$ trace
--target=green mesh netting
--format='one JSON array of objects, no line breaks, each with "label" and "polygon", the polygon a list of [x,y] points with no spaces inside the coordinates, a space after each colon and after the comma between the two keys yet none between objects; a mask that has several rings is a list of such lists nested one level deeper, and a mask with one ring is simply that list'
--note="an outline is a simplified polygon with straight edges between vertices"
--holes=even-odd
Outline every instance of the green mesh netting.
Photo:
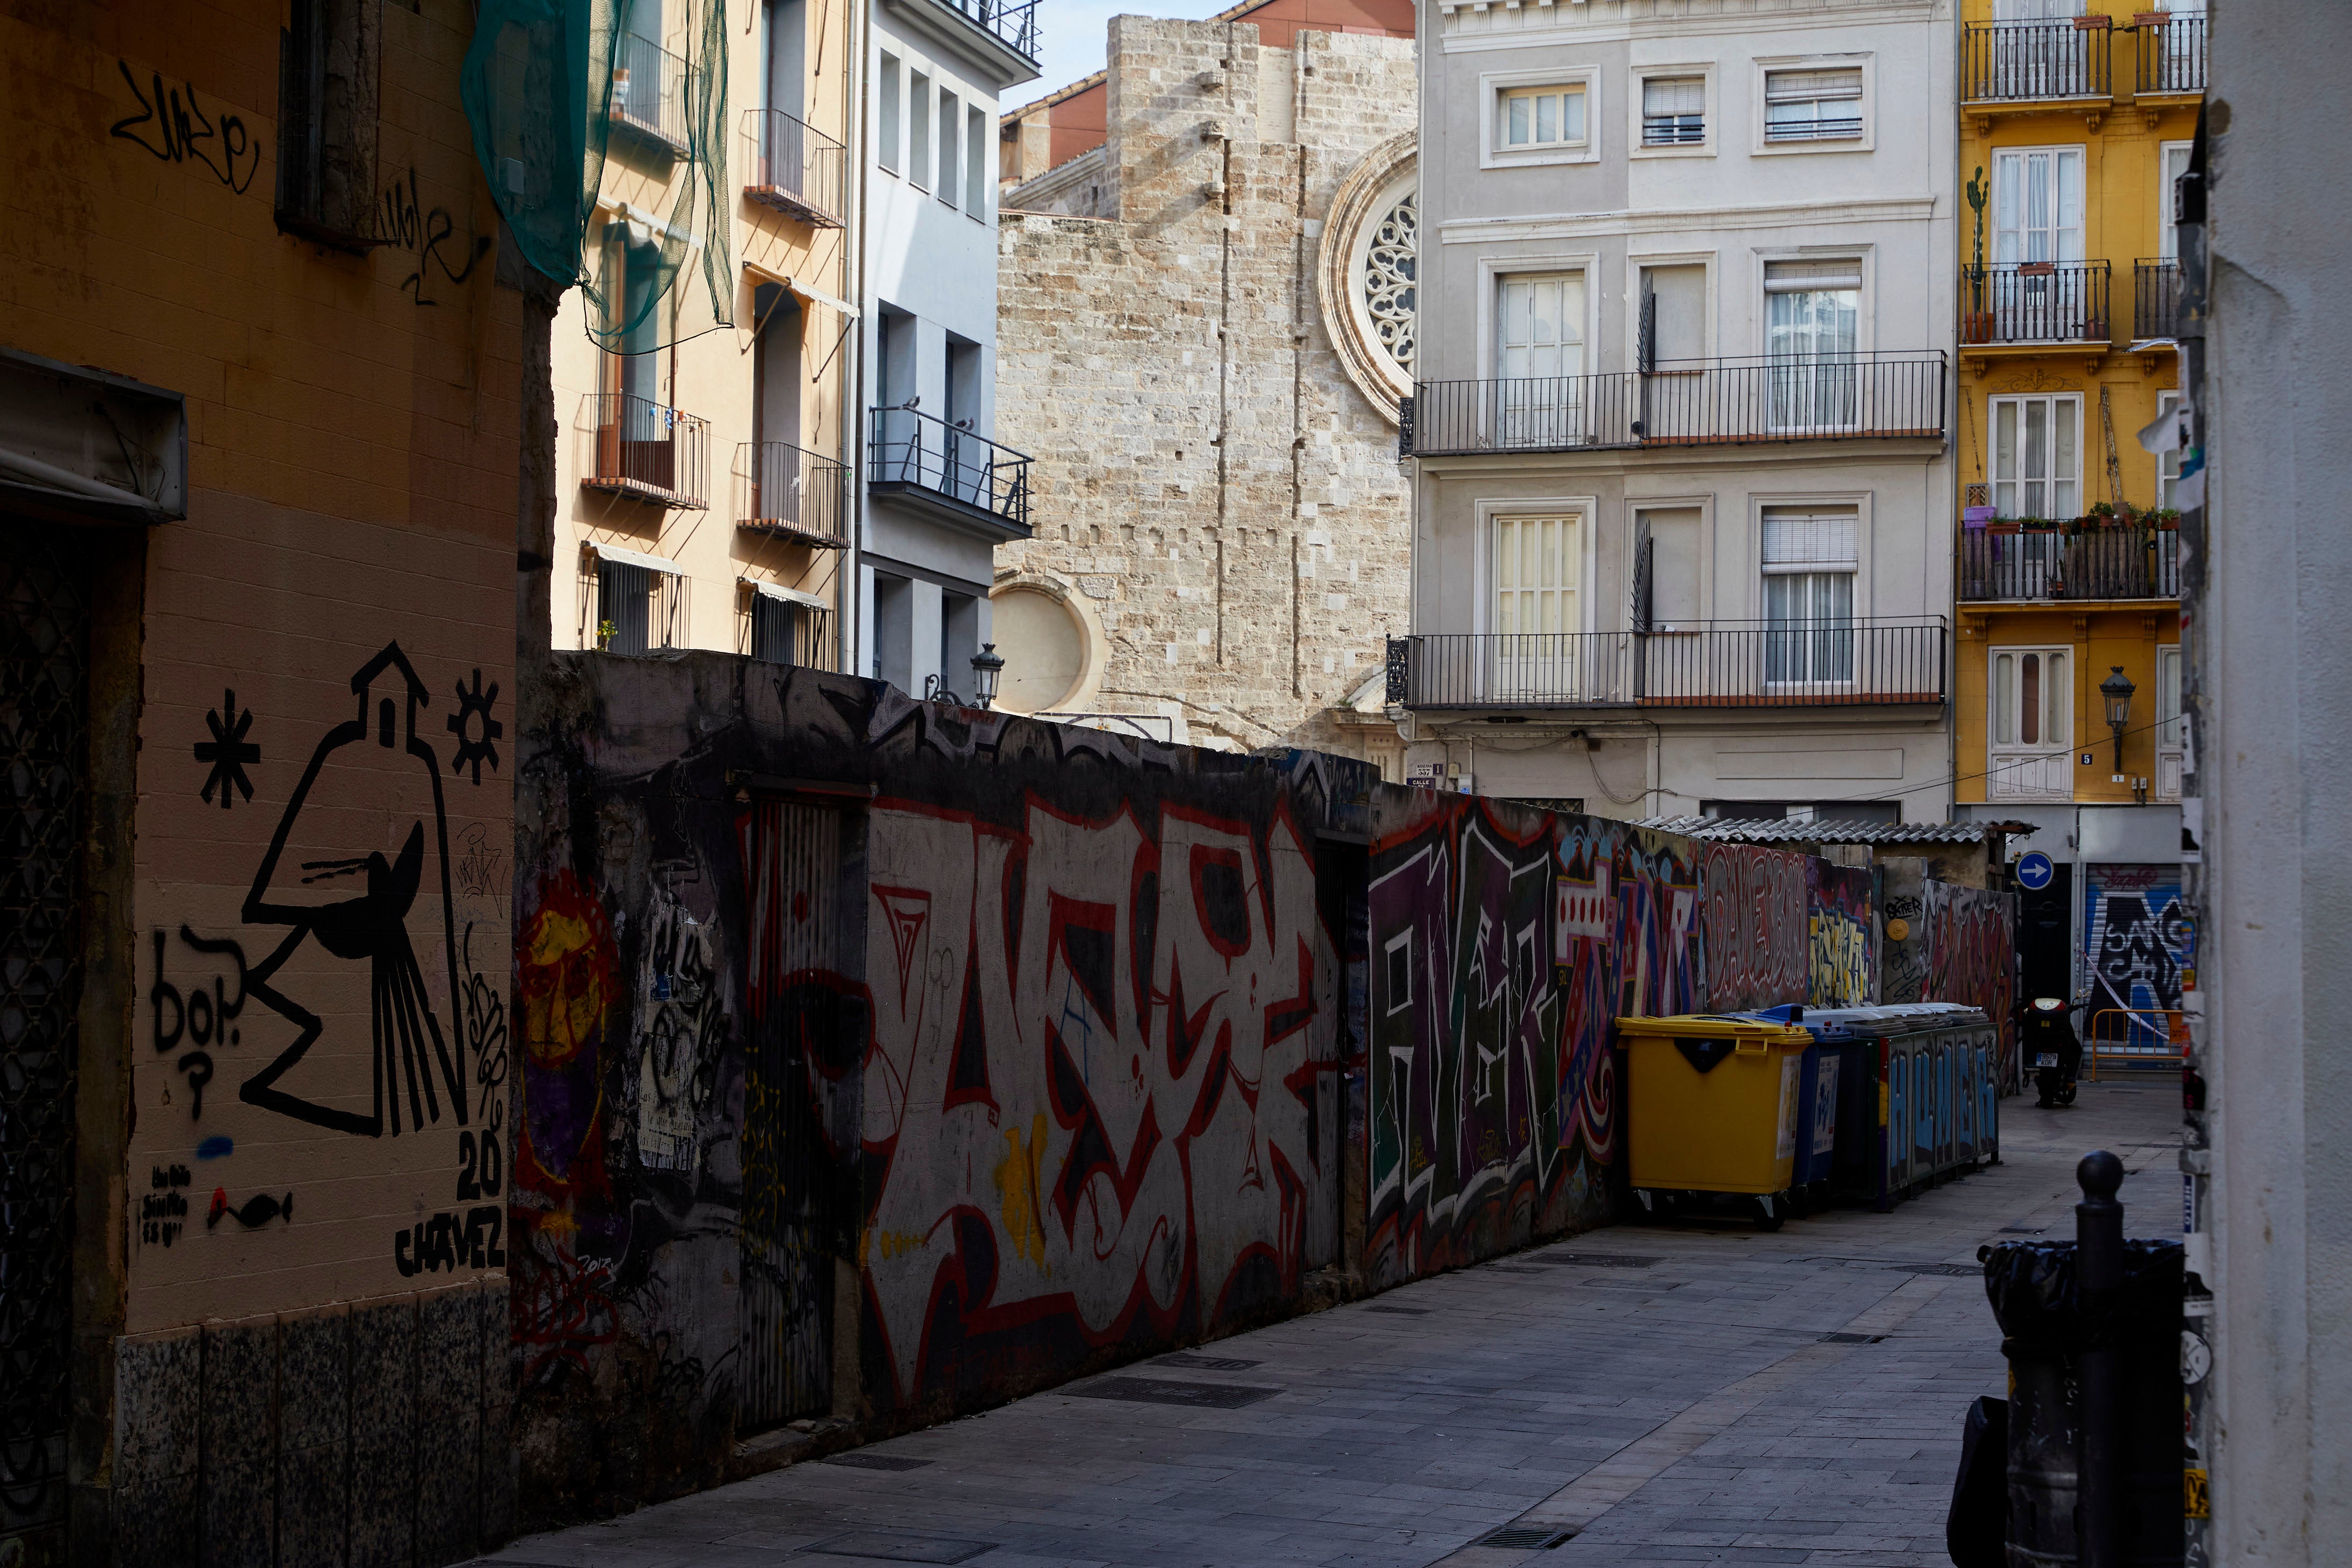
[{"label": "green mesh netting", "polygon": [[[732,322],[733,275],[725,205],[727,58],[724,0],[483,0],[460,79],[478,159],[524,258],[545,276],[584,289],[588,334],[605,349],[635,355]],[[698,264],[704,289],[681,288],[681,279]]]}]

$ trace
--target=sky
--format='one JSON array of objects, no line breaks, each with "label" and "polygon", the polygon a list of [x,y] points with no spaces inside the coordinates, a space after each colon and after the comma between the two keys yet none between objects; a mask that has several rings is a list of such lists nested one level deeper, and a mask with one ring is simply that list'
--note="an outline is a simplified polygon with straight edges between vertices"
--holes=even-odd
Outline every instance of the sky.
[{"label": "sky", "polygon": [[1115,15],[1138,14],[1174,19],[1199,19],[1228,8],[1234,0],[1040,0],[1039,19],[1042,77],[1037,81],[1021,84],[1008,90],[1000,101],[1008,110],[1034,100],[1105,67],[1108,22]]}]

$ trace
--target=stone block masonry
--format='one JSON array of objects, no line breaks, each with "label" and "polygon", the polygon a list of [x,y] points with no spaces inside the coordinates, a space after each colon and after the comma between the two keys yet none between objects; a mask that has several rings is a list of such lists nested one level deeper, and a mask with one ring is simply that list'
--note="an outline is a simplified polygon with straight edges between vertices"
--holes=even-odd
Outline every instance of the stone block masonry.
[{"label": "stone block masonry", "polygon": [[1025,582],[1083,603],[1097,682],[1086,706],[1096,711],[1169,712],[1192,744],[1247,748],[1288,742],[1364,755],[1367,726],[1340,727],[1328,711],[1380,668],[1385,637],[1406,630],[1410,501],[1391,417],[1349,379],[1318,303],[1316,271],[1332,196],[1370,153],[1416,123],[1411,40],[1301,32],[1295,50],[1262,48],[1255,25],[1121,17],[1111,24],[1108,135],[1087,207],[1101,216],[1019,214],[1020,190],[1008,196],[1001,237],[998,421],[1001,438],[1035,456],[1035,538],[998,552],[999,587]]}]

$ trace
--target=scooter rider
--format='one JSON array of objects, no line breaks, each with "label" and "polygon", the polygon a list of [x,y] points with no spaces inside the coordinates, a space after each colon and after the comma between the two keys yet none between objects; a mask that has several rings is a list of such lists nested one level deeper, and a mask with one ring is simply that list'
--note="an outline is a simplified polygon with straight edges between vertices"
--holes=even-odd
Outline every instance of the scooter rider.
[{"label": "scooter rider", "polygon": [[2063,998],[2037,997],[2020,1010],[2021,1057],[2034,1067],[2039,1108],[2052,1108],[2072,1101],[2083,1048],[2071,1019],[2071,1010]]}]

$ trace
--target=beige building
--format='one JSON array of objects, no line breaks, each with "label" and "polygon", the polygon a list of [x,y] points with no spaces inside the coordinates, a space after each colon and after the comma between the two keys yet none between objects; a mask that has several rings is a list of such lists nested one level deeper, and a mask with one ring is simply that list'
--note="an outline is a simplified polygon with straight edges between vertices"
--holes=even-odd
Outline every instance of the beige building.
[{"label": "beige building", "polygon": [[1410,16],[1350,16],[1349,32],[1318,31],[1269,5],[1197,23],[1121,16],[1111,23],[1108,72],[1006,116],[1000,277],[998,432],[1034,459],[1034,538],[999,549],[992,605],[1005,707],[1099,720],[1198,746],[1306,744],[1381,760],[1399,773],[1397,731],[1381,710],[1383,639],[1406,628],[1409,499],[1397,460],[1397,409],[1411,379],[1413,310],[1414,71]]}]

